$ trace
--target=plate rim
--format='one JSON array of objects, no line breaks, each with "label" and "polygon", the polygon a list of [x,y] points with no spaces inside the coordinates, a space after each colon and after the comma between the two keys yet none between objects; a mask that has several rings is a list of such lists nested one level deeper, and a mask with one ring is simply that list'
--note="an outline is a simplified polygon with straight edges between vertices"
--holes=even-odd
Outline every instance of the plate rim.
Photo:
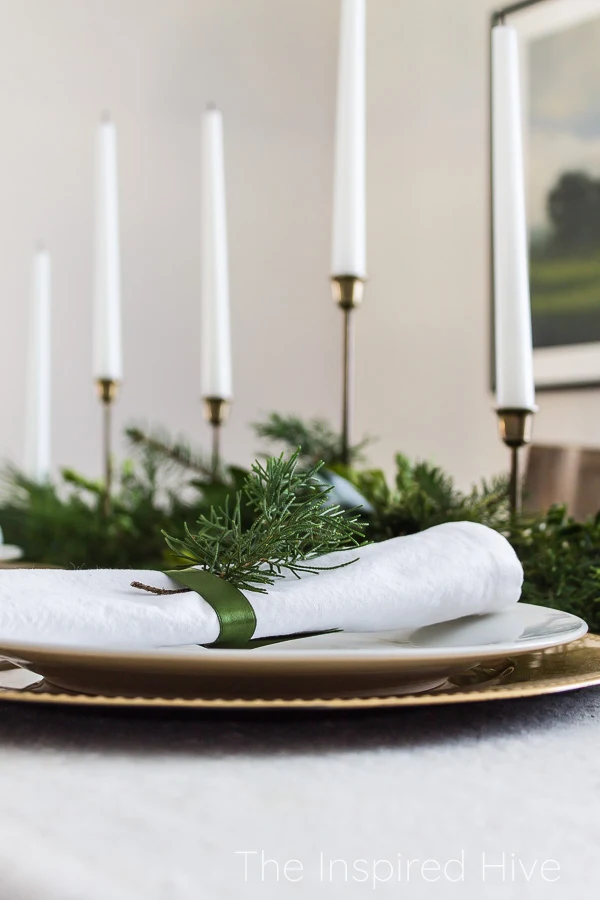
[{"label": "plate rim", "polygon": [[[65,661],[97,663],[123,662],[124,657],[138,664],[156,662],[157,658],[166,663],[211,662],[211,667],[222,668],[234,662],[238,664],[242,661],[259,667],[290,663],[298,664],[330,661],[341,662],[362,659],[376,659],[390,663],[402,659],[416,663],[443,663],[475,658],[479,660],[492,659],[505,655],[516,656],[567,644],[584,637],[590,631],[587,623],[577,615],[555,608],[518,602],[513,609],[526,609],[565,616],[579,625],[566,637],[564,632],[534,639],[526,644],[507,641],[493,644],[477,644],[435,648],[398,645],[366,648],[342,649],[304,649],[286,644],[286,650],[259,647],[251,652],[245,649],[219,649],[217,653],[205,647],[207,653],[191,654],[174,652],[174,648],[147,648],[141,649],[124,646],[120,649],[110,649],[101,647],[52,644],[37,642],[4,642],[0,636],[0,657],[12,661],[22,661],[28,653],[43,653],[48,662]],[[390,632],[380,631],[371,633],[383,635]]]}]

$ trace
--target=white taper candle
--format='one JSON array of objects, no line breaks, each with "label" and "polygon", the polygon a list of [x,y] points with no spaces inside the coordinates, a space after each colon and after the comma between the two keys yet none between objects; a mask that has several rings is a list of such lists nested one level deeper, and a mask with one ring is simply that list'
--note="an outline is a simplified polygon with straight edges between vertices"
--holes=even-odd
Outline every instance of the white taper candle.
[{"label": "white taper candle", "polygon": [[229,296],[228,255],[222,113],[211,105],[203,115],[201,174],[201,252],[202,342],[202,396],[230,400],[232,395],[232,375]]},{"label": "white taper candle", "polygon": [[334,187],[333,198],[332,275],[352,275],[362,278],[366,277],[366,125],[365,75],[366,17],[365,0],[342,0],[340,24],[335,151]]},{"label": "white taper candle", "polygon": [[494,282],[496,381],[497,404],[499,408],[535,408],[526,213],[518,49],[516,29],[503,25],[492,28],[492,114]]},{"label": "white taper candle", "polygon": [[48,251],[41,248],[35,252],[32,270],[32,292],[30,314],[25,449],[25,471],[34,481],[43,482],[49,478],[51,462],[51,259]]},{"label": "white taper candle", "polygon": [[95,236],[94,307],[94,349],[93,372],[95,380],[105,379],[118,381],[122,379],[121,296],[117,147],[115,125],[106,114],[102,116],[97,132]]}]

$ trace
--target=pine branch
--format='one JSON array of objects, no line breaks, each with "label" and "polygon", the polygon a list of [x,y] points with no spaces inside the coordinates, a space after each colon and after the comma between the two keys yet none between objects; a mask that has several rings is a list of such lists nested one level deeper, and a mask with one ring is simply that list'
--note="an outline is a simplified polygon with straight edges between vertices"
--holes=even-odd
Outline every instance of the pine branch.
[{"label": "pine branch", "polygon": [[149,433],[136,426],[130,426],[125,429],[125,434],[131,446],[148,450],[163,460],[199,475],[204,479],[213,479],[212,467],[209,461],[199,454],[193,451],[187,443],[182,439],[171,441],[168,435],[162,431]]},{"label": "pine branch", "polygon": [[568,515],[565,506],[553,506],[544,514],[526,514],[516,522],[512,522],[508,537],[523,565],[525,575],[522,598],[524,602],[553,607],[570,612],[583,618],[594,632],[600,632],[600,513],[580,523]]},{"label": "pine branch", "polygon": [[353,483],[374,509],[369,521],[369,536],[376,541],[407,534],[412,534],[443,522],[465,520],[479,522],[504,531],[508,523],[508,495],[506,478],[500,478],[473,488],[469,494],[464,494],[456,489],[451,478],[436,466],[425,462],[412,463],[400,453],[396,458],[396,475],[393,487],[387,483],[384,473],[379,470],[352,471],[348,474]]},{"label": "pine branch", "polygon": [[102,483],[89,479],[74,470],[64,470],[56,482],[38,483],[12,466],[0,471],[0,518],[6,541],[22,547],[26,561],[66,567],[147,568],[163,568],[173,562],[161,533],[162,528],[176,531],[187,516],[196,518],[201,508],[207,508],[203,497],[189,488],[189,482],[181,482],[179,490],[168,490],[164,484],[154,484],[151,468],[144,457],[138,466],[127,460],[115,473],[115,489],[109,517],[101,515],[99,501],[102,495]]},{"label": "pine branch", "polygon": [[[316,418],[306,421],[292,415],[281,415],[277,413],[271,413],[264,422],[255,423],[253,427],[258,437],[283,446],[290,452],[300,448],[300,459],[313,465],[320,461],[326,466],[331,466],[342,462],[342,443],[341,436],[331,428],[325,420]],[[363,460],[365,447],[371,442],[371,438],[366,438],[349,449],[349,464],[355,464]]]},{"label": "pine branch", "polygon": [[[243,589],[265,593],[264,585],[272,584],[287,571],[298,577],[305,573],[318,573],[322,569],[309,561],[328,553],[363,546],[363,527],[355,510],[347,512],[327,502],[331,489],[316,479],[321,463],[303,472],[298,467],[299,453],[298,449],[290,458],[268,458],[265,463],[255,462],[231,504],[228,497],[223,506],[211,508],[208,514],[200,516],[195,534],[186,526],[183,540],[164,533],[168,546],[186,565],[197,565]],[[254,513],[254,522],[245,529],[242,520],[242,505],[247,507]]]},{"label": "pine branch", "polygon": [[61,472],[62,477],[65,483],[73,487],[87,492],[100,498],[104,492],[104,486],[102,482],[98,480],[93,480],[89,479],[72,469],[68,468],[64,468]]}]

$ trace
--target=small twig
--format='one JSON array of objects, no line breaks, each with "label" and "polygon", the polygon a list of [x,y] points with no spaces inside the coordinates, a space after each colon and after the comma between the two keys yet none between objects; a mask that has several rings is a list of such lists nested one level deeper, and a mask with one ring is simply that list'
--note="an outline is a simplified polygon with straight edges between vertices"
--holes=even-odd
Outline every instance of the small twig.
[{"label": "small twig", "polygon": [[157,595],[172,595],[187,592],[191,592],[191,588],[165,589],[159,588],[141,583],[142,582],[134,581],[130,583],[132,587]]}]

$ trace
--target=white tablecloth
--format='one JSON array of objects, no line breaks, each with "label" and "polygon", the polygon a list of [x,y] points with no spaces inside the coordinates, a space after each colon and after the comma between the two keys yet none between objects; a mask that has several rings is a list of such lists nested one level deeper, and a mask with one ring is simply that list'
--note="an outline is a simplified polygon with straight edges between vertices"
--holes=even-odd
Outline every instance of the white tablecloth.
[{"label": "white tablecloth", "polygon": [[407,897],[414,898],[573,897],[574,886],[591,899],[600,890],[600,688],[551,697],[439,708],[330,714],[134,714],[0,704],[0,897],[4,900],[199,900],[221,898]]}]

